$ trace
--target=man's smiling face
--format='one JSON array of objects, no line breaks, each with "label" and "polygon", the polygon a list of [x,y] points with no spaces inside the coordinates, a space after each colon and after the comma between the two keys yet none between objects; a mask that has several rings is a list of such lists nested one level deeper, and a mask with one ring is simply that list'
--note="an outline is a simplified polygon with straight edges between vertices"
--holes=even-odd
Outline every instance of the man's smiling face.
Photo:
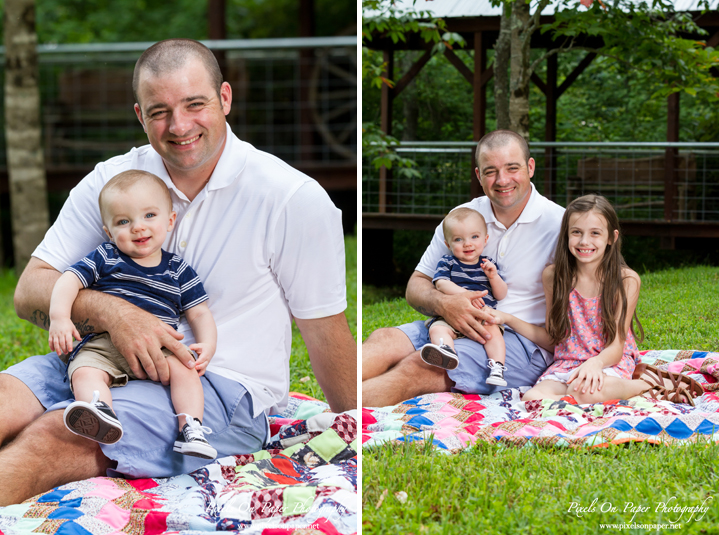
[{"label": "man's smiling face", "polygon": [[135,111],[147,134],[151,145],[162,156],[171,178],[209,178],[222,152],[226,135],[225,116],[229,113],[232,98],[230,86],[224,82],[219,95],[213,86],[207,70],[199,60],[192,58],[182,68],[155,76],[147,70],[142,71],[137,91],[139,103],[135,105]]},{"label": "man's smiling face", "polygon": [[503,145],[495,148],[483,148],[479,154],[478,169],[478,177],[485,193],[489,198],[496,213],[502,212],[507,213],[518,210],[517,217],[527,202],[531,192],[530,178],[534,175],[535,162],[531,157],[527,162],[520,146],[515,141],[510,141]]}]

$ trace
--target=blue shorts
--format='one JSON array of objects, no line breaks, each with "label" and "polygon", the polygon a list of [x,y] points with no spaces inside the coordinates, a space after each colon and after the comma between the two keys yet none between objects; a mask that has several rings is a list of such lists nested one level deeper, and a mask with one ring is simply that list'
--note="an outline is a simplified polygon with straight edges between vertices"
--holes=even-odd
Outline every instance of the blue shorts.
[{"label": "blue shorts", "polygon": [[[178,436],[178,423],[172,403],[169,386],[147,380],[135,380],[122,387],[112,389],[113,407],[123,427],[124,435],[119,442],[109,445],[101,444],[104,455],[117,463],[117,468],[106,471],[109,477],[125,476],[132,478],[165,477],[191,472],[211,461],[173,452],[173,445]],[[205,401],[203,424],[213,431],[205,436],[218,453],[218,457],[256,452],[263,448],[269,437],[269,424],[264,412],[253,418],[253,405],[251,396],[241,384],[211,372],[207,372],[201,378]],[[74,400],[65,376],[67,367],[54,352],[47,355],[31,357],[3,371],[23,381],[48,411],[62,410]]]},{"label": "blue shorts", "polygon": [[[533,386],[548,366],[542,353],[537,345],[505,326],[504,340],[506,348],[505,371],[504,376],[508,386],[502,387],[486,384],[489,373],[486,353],[483,345],[467,338],[456,339],[454,343],[459,359],[458,367],[447,371],[448,376],[455,384],[452,390],[456,392],[487,395],[508,388],[515,388],[523,386]],[[416,350],[430,342],[428,330],[425,326],[423,319],[396,327],[407,335]]]}]

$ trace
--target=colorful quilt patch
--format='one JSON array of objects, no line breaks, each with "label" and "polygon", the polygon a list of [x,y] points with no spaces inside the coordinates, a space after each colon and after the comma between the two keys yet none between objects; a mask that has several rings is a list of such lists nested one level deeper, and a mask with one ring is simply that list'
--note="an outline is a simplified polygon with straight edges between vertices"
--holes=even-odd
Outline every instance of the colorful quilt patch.
[{"label": "colorful quilt patch", "polygon": [[292,395],[287,410],[281,415],[269,418],[273,435],[267,449],[253,454],[221,458],[194,472],[170,478],[148,479],[128,481],[115,478],[96,478],[64,485],[18,505],[0,508],[0,535],[43,533],[51,535],[152,535],[170,532],[213,531],[233,531],[248,535],[276,533],[316,533],[349,535],[357,532],[357,458],[358,428],[355,411],[337,415],[329,412],[327,405],[311,398]]},{"label": "colorful quilt patch", "polygon": [[362,444],[365,449],[391,442],[431,442],[438,451],[456,454],[480,441],[518,446],[563,447],[602,447],[631,441],[670,444],[678,444],[703,440],[719,442],[719,353],[688,351],[646,351],[641,354],[641,361],[673,372],[684,373],[702,385],[705,390],[704,395],[695,400],[696,407],[637,397],[630,400],[615,400],[589,405],[578,405],[570,395],[559,401],[541,400],[522,402],[520,389],[509,389],[487,396],[446,393],[430,394],[413,398],[395,406],[362,409]]}]

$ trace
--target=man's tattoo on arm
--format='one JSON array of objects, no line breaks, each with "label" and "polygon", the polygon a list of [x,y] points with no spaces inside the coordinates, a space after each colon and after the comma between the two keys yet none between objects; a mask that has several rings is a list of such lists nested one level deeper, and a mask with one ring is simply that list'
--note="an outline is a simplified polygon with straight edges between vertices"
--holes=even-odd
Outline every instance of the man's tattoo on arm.
[{"label": "man's tattoo on arm", "polygon": [[88,324],[89,319],[82,320],[84,321],[74,323],[78,331],[83,337],[87,334],[91,333],[95,331],[94,326]]},{"label": "man's tattoo on arm", "polygon": [[415,309],[416,310],[422,314],[426,316],[435,316],[436,314],[431,310],[427,308],[420,306],[416,306]]},{"label": "man's tattoo on arm", "polygon": [[30,320],[31,322],[40,327],[45,329],[49,329],[50,322],[49,317],[44,311],[37,309],[32,314]]}]

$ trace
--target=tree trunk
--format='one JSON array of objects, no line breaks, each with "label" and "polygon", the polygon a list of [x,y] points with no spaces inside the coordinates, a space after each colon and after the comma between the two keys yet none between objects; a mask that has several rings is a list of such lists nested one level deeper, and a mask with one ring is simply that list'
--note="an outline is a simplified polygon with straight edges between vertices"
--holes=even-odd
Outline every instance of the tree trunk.
[{"label": "tree trunk", "polygon": [[500,29],[500,33],[494,48],[495,52],[494,65],[494,85],[495,107],[497,124],[496,129],[510,129],[509,106],[509,77],[510,51],[511,35],[510,22],[512,10],[512,2],[507,2],[502,5],[502,10]]},{"label": "tree trunk", "polygon": [[36,44],[34,0],[6,0],[4,13],[5,51],[5,118],[7,161],[10,186],[12,229],[16,271],[18,276],[27,264],[35,248],[41,241],[49,226],[46,180],[40,126],[40,102],[38,84],[38,62]]},{"label": "tree trunk", "polygon": [[529,24],[530,4],[524,0],[515,0],[513,6],[511,14],[511,59],[509,89],[509,129],[521,135],[528,140],[529,134],[529,107],[530,55],[530,35],[528,29]]}]

